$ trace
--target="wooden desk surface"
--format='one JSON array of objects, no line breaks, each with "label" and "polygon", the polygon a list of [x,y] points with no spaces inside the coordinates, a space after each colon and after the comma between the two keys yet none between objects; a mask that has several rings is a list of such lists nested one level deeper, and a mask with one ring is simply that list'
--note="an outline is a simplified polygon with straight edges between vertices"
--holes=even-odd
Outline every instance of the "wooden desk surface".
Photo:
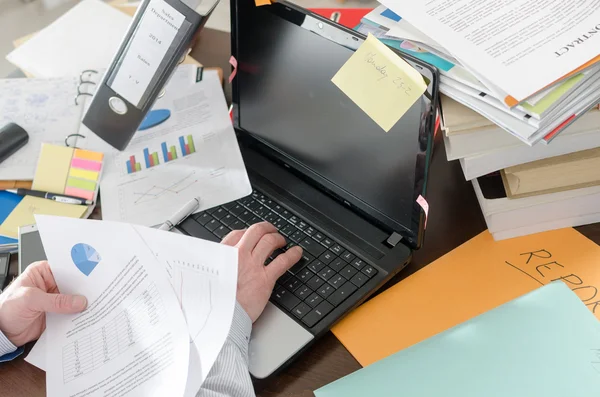
[{"label": "wooden desk surface", "polygon": [[[430,172],[428,199],[430,206],[428,228],[423,248],[415,253],[411,264],[386,285],[392,285],[465,242],[485,229],[485,224],[471,184],[465,181],[458,161],[447,163],[441,141],[437,141]],[[314,390],[360,368],[359,364],[332,334],[328,333],[298,359],[278,374],[266,380],[254,382],[257,395],[262,397],[285,396],[307,390]],[[23,361],[23,356],[11,362],[0,364],[0,396],[23,397],[45,396],[45,373]],[[199,43],[191,55],[203,64],[221,67],[225,72],[225,82],[230,74],[228,62],[230,52],[229,34],[212,30],[206,29]],[[582,233],[600,245],[600,223],[577,228]],[[232,100],[230,86],[226,85],[228,101]]]}]

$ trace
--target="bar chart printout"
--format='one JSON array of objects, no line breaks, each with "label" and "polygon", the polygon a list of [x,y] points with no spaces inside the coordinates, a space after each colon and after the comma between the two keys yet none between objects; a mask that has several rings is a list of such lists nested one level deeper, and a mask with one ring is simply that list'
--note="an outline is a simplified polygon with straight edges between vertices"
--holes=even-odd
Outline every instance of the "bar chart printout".
[{"label": "bar chart printout", "polygon": [[186,156],[196,152],[192,134],[185,137],[181,136],[179,138],[179,142],[183,156]]},{"label": "bar chart printout", "polygon": [[174,145],[167,148],[167,146],[166,142],[162,142],[161,145],[161,149],[163,157],[164,163],[177,159],[177,153],[176,148]]},{"label": "bar chart printout", "polygon": [[139,162],[136,162],[136,158],[133,154],[126,162],[127,173],[129,174],[141,171],[141,166]]},{"label": "bar chart printout", "polygon": [[149,153],[149,149],[145,147],[143,151],[144,155],[146,168],[150,168],[159,164],[160,163],[159,161],[158,154],[157,152]]}]

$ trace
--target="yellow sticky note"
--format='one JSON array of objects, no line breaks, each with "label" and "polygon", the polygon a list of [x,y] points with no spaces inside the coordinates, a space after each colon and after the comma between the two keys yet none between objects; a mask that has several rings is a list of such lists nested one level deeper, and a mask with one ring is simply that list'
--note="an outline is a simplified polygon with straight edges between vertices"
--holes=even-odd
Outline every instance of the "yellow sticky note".
[{"label": "yellow sticky note", "polygon": [[29,196],[25,196],[0,226],[0,235],[16,238],[18,237],[18,227],[35,223],[34,214],[52,215],[76,218],[81,218],[87,210],[87,206],[67,204],[56,202],[52,200]]},{"label": "yellow sticky note", "polygon": [[258,6],[271,5],[271,1],[269,0],[255,0],[255,5]]},{"label": "yellow sticky note", "polygon": [[366,40],[341,68],[331,80],[341,90],[384,130],[388,132],[406,112],[420,97],[427,87],[420,73],[417,71],[371,34],[369,34]]},{"label": "yellow sticky note", "polygon": [[36,172],[32,186],[32,189],[46,192],[57,193],[64,193],[65,188],[70,165],[74,150],[73,148],[48,144],[42,144],[40,155],[37,165]]},{"label": "yellow sticky note", "polygon": [[89,180],[93,181],[97,181],[99,176],[99,172],[75,168],[71,168],[69,176],[71,177]]}]

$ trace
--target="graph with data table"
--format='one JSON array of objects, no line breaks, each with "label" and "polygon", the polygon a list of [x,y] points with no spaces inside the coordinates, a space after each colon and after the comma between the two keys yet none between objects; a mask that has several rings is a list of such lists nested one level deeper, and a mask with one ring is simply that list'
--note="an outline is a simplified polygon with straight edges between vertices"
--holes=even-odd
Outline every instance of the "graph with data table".
[{"label": "graph with data table", "polygon": [[74,380],[103,366],[141,341],[156,327],[162,322],[166,314],[162,300],[154,284],[151,285],[142,293],[124,310],[120,312],[111,320],[98,329],[82,336],[64,346],[62,350],[63,358],[63,380],[65,384]]}]

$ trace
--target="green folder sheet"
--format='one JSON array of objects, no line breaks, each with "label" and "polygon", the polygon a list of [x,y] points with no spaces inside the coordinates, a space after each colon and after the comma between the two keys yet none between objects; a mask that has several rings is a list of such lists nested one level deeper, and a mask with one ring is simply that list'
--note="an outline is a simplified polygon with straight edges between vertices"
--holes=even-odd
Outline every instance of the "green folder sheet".
[{"label": "green folder sheet", "polygon": [[[562,281],[547,285],[369,366],[315,391],[316,397],[388,396],[427,397],[580,397],[600,396],[600,323],[579,298]],[[440,296],[440,305],[445,303]]]}]

